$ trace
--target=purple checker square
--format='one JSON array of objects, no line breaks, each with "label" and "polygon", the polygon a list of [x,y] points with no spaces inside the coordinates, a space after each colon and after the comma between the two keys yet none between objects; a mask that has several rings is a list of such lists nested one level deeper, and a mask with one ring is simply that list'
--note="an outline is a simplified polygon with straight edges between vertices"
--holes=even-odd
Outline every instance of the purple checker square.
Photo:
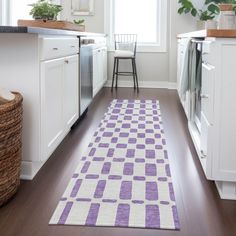
[{"label": "purple checker square", "polygon": [[87,146],[90,147],[94,146],[93,145],[93,143],[91,143]]},{"label": "purple checker square", "polygon": [[131,144],[136,144],[137,143],[137,139],[135,138],[129,138],[128,143]]},{"label": "purple checker square", "polygon": [[98,179],[99,177],[99,175],[91,174],[89,174],[84,177],[87,179]]},{"label": "purple checker square", "polygon": [[138,181],[145,181],[146,179],[146,177],[142,176],[134,176],[133,180]]},{"label": "purple checker square", "polygon": [[146,164],[145,167],[145,172],[146,176],[156,176],[157,175],[157,171],[156,164]]},{"label": "purple checker square", "polygon": [[101,173],[106,175],[110,173],[111,165],[111,163],[109,162],[105,162],[103,165],[103,167]]},{"label": "purple checker square", "polygon": [[120,128],[117,128],[113,131],[119,133],[120,132]]},{"label": "purple checker square", "polygon": [[114,148],[110,148],[107,153],[107,157],[113,157],[114,155],[115,149]]},{"label": "purple checker square", "polygon": [[110,180],[121,180],[122,178],[122,176],[116,175],[111,175],[107,178]]},{"label": "purple checker square", "polygon": [[90,158],[92,155],[93,157],[96,151],[96,148],[92,148],[89,153]]},{"label": "purple checker square", "polygon": [[178,231],[180,229],[180,225],[177,211],[177,207],[176,206],[172,206],[172,212],[174,220],[175,227]]},{"label": "purple checker square", "polygon": [[167,150],[164,150],[164,158],[167,159],[168,159],[168,154]]},{"label": "purple checker square", "polygon": [[147,138],[145,141],[145,142],[147,145],[151,144],[155,144],[155,140],[151,138]]},{"label": "purple checker square", "polygon": [[115,128],[116,124],[114,123],[108,123],[106,127],[109,128]]},{"label": "purple checker square", "polygon": [[73,174],[72,178],[78,178],[79,176],[80,175],[76,173],[74,174]]},{"label": "purple checker square", "polygon": [[73,205],[73,202],[67,202],[65,207],[59,219],[58,223],[59,225],[63,225],[65,224],[69,214]]},{"label": "purple checker square", "polygon": [[135,163],[145,163],[145,159],[143,158],[136,158],[135,161]]},{"label": "purple checker square", "polygon": [[145,149],[145,145],[141,144],[137,144],[136,147],[138,149]]},{"label": "purple checker square", "polygon": [[118,138],[116,137],[114,137],[111,139],[111,143],[117,143],[118,142]]},{"label": "purple checker square", "polygon": [[119,109],[115,109],[111,112],[114,114],[119,114],[121,110]]},{"label": "purple checker square", "polygon": [[144,204],[144,201],[140,200],[132,200],[132,203],[135,204]]},{"label": "purple checker square", "polygon": [[130,133],[137,133],[138,131],[138,129],[136,129],[132,128],[131,130],[130,128]]},{"label": "purple checker square", "polygon": [[171,201],[175,202],[173,201],[175,201],[175,197],[173,185],[174,184],[170,183],[168,184],[169,188],[169,194]]},{"label": "purple checker square", "polygon": [[159,200],[158,199],[158,192],[157,183],[155,182],[146,182],[146,200],[153,201]]},{"label": "purple checker square", "polygon": [[96,137],[95,142],[98,143],[101,141],[101,137]]},{"label": "purple checker square", "polygon": [[88,158],[84,156],[84,158],[83,156],[81,160],[84,161]]},{"label": "purple checker square", "polygon": [[158,164],[164,164],[166,162],[162,159],[157,159],[156,162]]},{"label": "purple checker square", "polygon": [[71,198],[75,198],[77,195],[82,183],[82,179],[78,179],[75,183],[75,184],[70,195]]},{"label": "purple checker square", "polygon": [[128,129],[132,126],[128,123],[124,123],[123,125],[122,123],[122,128]]},{"label": "purple checker square", "polygon": [[61,198],[60,201],[67,201],[67,198]]},{"label": "purple checker square", "polygon": [[87,160],[84,164],[83,169],[82,167],[81,173],[84,173],[82,174],[87,173],[88,170],[91,163],[88,161]]},{"label": "purple checker square", "polygon": [[146,104],[140,104],[140,108],[145,109],[146,108]]},{"label": "purple checker square", "polygon": [[138,120],[139,118],[139,121],[145,121],[146,117],[145,119],[145,116],[139,116]]},{"label": "purple checker square", "polygon": [[153,116],[153,121],[159,121],[159,117],[157,116]]},{"label": "purple checker square", "polygon": [[113,135],[113,133],[111,132],[104,132],[103,137],[112,137]]},{"label": "purple checker square", "polygon": [[115,104],[116,109],[117,108],[121,108],[122,106],[122,104]]},{"label": "purple checker square", "polygon": [[110,115],[110,120],[117,120],[118,118],[118,116],[116,115],[112,115],[111,117]]},{"label": "purple checker square", "polygon": [[102,202],[107,203],[116,203],[118,201],[115,199],[103,199]]},{"label": "purple checker square", "polygon": [[100,204],[93,204],[95,203],[91,204],[88,215],[86,221],[86,225],[91,226],[97,225],[96,224],[98,215],[100,206]]},{"label": "purple checker square", "polygon": [[126,120],[132,120],[132,116],[124,116],[124,120],[128,121]]},{"label": "purple checker square", "polygon": [[120,137],[124,138],[129,137],[129,133],[125,133],[123,132],[119,134],[119,138]]},{"label": "purple checker square", "polygon": [[126,175],[130,176],[133,175],[134,169],[134,164],[132,163],[125,163],[124,166],[123,174]]},{"label": "purple checker square", "polygon": [[171,177],[170,167],[169,164],[166,164],[165,167],[166,175],[169,177]]},{"label": "purple checker square", "polygon": [[146,133],[150,133],[148,134],[154,133],[154,130],[152,129],[146,129]]},{"label": "purple checker square", "polygon": [[129,204],[119,204],[117,210],[115,225],[116,226],[124,227],[128,227],[129,223],[130,208]]},{"label": "purple checker square", "polygon": [[127,148],[127,144],[122,144],[120,143],[116,145],[116,148],[125,149]]},{"label": "purple checker square", "polygon": [[121,185],[120,194],[120,199],[123,200],[130,200],[132,197],[132,181],[122,181]]},{"label": "purple checker square", "polygon": [[162,138],[161,137],[161,134],[157,133],[159,134],[155,134],[155,138],[158,139]]},{"label": "purple checker square", "polygon": [[168,178],[164,177],[160,177],[159,176],[158,181],[163,182],[167,182],[168,180]]},{"label": "purple checker square", "polygon": [[138,121],[134,120],[130,122],[133,124],[138,124]]},{"label": "purple checker square", "polygon": [[140,129],[145,129],[145,124],[139,124],[138,127]]},{"label": "purple checker square", "polygon": [[156,125],[158,124],[154,125],[154,129],[158,129],[159,130],[160,129],[160,125]]},{"label": "purple checker square", "polygon": [[156,155],[155,154],[155,150],[146,150],[145,154],[146,158],[153,159],[155,159]]},{"label": "purple checker square", "polygon": [[158,114],[157,110],[153,110],[153,115],[158,115]]},{"label": "purple checker square", "polygon": [[106,131],[105,130],[105,128],[100,128],[100,132]]},{"label": "purple checker square", "polygon": [[165,145],[166,145],[166,140],[164,139],[162,139],[162,144]]},{"label": "purple checker square", "polygon": [[125,161],[125,158],[113,158],[113,162],[120,162],[120,163]]},{"label": "purple checker square", "polygon": [[141,110],[140,109],[139,114],[143,115],[147,113],[146,112],[145,110]]},{"label": "purple checker square", "polygon": [[100,148],[108,148],[109,146],[109,144],[107,143],[101,143],[97,146]]},{"label": "purple checker square", "polygon": [[133,110],[131,109],[127,109],[125,113],[128,114],[132,114],[133,112]]},{"label": "purple checker square", "polygon": [[134,108],[134,104],[129,104],[128,103],[127,108]]},{"label": "purple checker square", "polygon": [[159,150],[163,149],[163,146],[161,145],[155,145],[155,149]]},{"label": "purple checker square", "polygon": [[160,228],[160,213],[158,205],[146,205],[146,228]]},{"label": "purple checker square", "polygon": [[98,181],[98,185],[97,183],[96,189],[94,194],[94,198],[98,199],[103,197],[104,189],[105,191],[106,182],[105,180],[102,180]]},{"label": "purple checker square", "polygon": [[126,153],[126,157],[129,158],[133,158],[135,155],[135,149],[128,149]]},{"label": "purple checker square", "polygon": [[104,161],[105,158],[103,157],[95,157],[94,156],[93,161],[100,162]]},{"label": "purple checker square", "polygon": [[91,202],[91,199],[87,198],[77,198],[76,201],[79,202]]},{"label": "purple checker square", "polygon": [[146,134],[144,133],[138,133],[138,138],[145,138],[146,136]]}]

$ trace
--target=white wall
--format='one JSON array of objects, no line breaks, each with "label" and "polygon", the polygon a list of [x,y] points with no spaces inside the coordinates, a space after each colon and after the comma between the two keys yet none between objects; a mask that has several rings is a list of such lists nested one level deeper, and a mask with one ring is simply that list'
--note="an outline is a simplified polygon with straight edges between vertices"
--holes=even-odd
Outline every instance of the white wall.
[{"label": "white wall", "polygon": [[[137,65],[140,83],[144,85],[148,84],[152,86],[157,86],[164,82],[176,82],[176,69],[177,45],[176,34],[196,30],[196,21],[191,16],[187,15],[180,16],[177,12],[178,6],[178,0],[166,0],[169,2],[168,11],[168,48],[166,53],[137,53]],[[95,0],[95,15],[91,16],[81,17],[81,18],[85,19],[86,31],[102,33],[104,32],[104,0]],[[64,8],[62,15],[62,19],[72,20],[78,17],[71,16],[71,0],[60,0]],[[108,69],[109,75],[109,79],[111,79],[112,72],[113,66],[113,54],[109,52],[109,64]],[[121,65],[121,69],[129,69],[128,65]],[[194,0],[197,4],[201,6],[201,1],[205,0]],[[124,77],[120,80],[129,80],[132,84],[132,79]]]}]

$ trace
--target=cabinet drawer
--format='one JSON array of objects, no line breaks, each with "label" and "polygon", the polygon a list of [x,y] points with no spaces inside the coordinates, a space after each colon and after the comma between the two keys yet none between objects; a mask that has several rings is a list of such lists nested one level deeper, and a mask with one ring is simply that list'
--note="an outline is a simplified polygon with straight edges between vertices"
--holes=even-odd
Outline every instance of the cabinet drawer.
[{"label": "cabinet drawer", "polygon": [[213,114],[214,104],[213,100],[214,92],[214,83],[215,71],[215,67],[205,62],[203,62],[202,67],[202,87],[201,98],[202,112],[210,124],[213,124]]},{"label": "cabinet drawer", "polygon": [[40,59],[42,60],[46,60],[58,58],[65,56],[77,54],[79,51],[79,42],[78,38],[66,38],[68,37],[52,38],[48,37],[46,38],[44,37],[40,39]]}]

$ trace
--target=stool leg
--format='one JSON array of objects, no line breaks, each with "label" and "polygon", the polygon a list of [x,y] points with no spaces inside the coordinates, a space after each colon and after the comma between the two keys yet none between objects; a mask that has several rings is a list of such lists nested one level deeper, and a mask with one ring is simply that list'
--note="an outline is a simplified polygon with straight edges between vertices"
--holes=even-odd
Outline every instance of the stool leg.
[{"label": "stool leg", "polygon": [[119,66],[119,60],[117,57],[116,70],[116,89],[118,86],[118,80]]},{"label": "stool leg", "polygon": [[112,86],[111,91],[113,91],[114,82],[115,78],[115,73],[117,60],[115,57],[114,60],[113,73],[112,82]]},{"label": "stool leg", "polygon": [[136,80],[137,90],[139,93],[139,86],[138,81],[137,68],[136,63],[136,59],[134,59],[134,61],[135,72]]},{"label": "stool leg", "polygon": [[135,78],[136,80],[135,71],[134,59],[130,59],[132,60],[132,65],[133,77],[134,85],[134,89],[136,89],[136,85]]}]

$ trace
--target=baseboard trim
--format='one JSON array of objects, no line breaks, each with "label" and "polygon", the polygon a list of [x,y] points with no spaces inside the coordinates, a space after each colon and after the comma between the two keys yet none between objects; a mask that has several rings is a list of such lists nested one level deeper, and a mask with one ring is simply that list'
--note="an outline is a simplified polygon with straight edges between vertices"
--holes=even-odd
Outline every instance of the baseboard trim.
[{"label": "baseboard trim", "polygon": [[33,180],[33,179],[36,175],[43,165],[45,163],[41,162],[32,162],[22,161],[21,166],[21,173],[20,178],[24,180]]},{"label": "baseboard trim", "polygon": [[216,186],[221,199],[226,200],[236,200],[236,183],[232,182],[223,182],[215,181]]},{"label": "baseboard trim", "polygon": [[[175,90],[177,89],[177,83],[164,81],[139,81],[139,87],[142,88],[162,88],[166,89]],[[131,79],[130,81],[126,80],[119,80],[118,85],[118,87],[128,88],[132,88],[133,86],[133,82]],[[111,87],[112,83],[111,79],[110,81],[109,79],[106,84],[103,86],[107,87]]]}]

